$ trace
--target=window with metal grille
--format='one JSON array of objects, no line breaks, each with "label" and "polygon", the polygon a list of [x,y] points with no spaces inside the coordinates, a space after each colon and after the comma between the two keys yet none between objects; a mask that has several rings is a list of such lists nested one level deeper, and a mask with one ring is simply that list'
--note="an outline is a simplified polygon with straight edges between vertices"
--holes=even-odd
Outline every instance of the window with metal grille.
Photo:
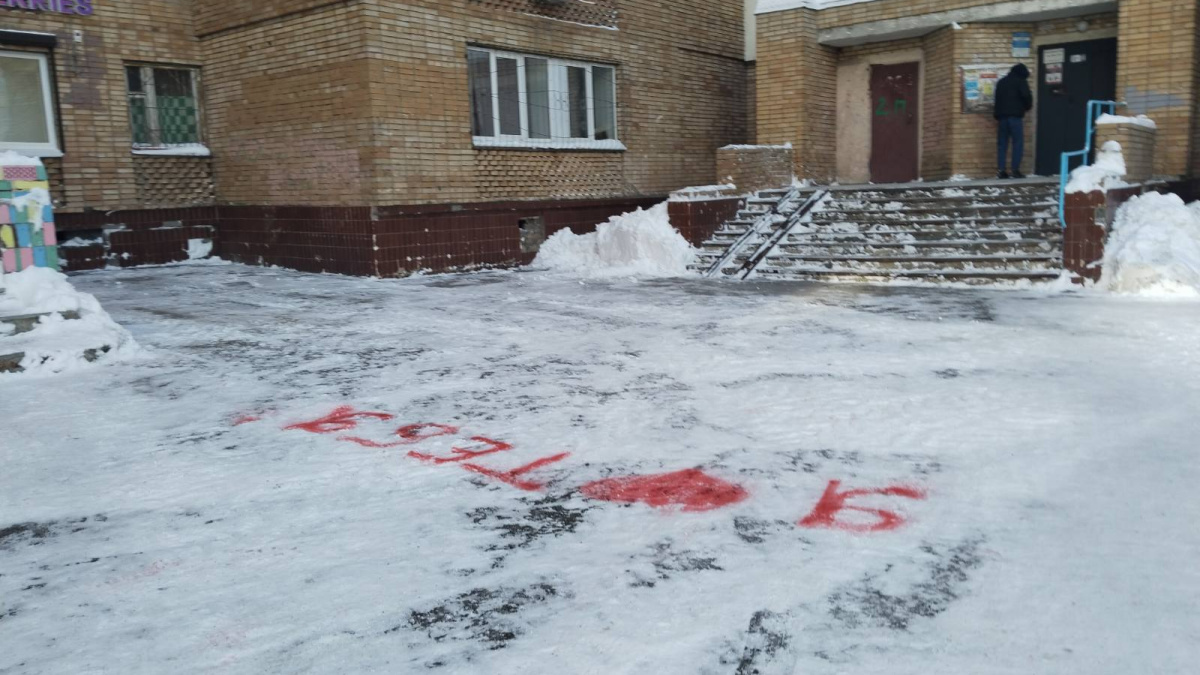
[{"label": "window with metal grille", "polygon": [[186,68],[137,65],[126,68],[133,147],[137,149],[152,149],[199,145],[202,141],[200,130],[200,114],[197,91],[197,70]]}]

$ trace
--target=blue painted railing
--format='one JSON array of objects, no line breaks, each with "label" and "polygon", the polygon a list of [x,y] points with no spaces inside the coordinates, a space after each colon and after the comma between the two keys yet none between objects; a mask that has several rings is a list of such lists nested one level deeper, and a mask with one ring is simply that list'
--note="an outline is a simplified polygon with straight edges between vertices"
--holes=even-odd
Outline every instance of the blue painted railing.
[{"label": "blue painted railing", "polygon": [[1060,165],[1059,208],[1059,218],[1062,226],[1066,228],[1065,205],[1066,188],[1069,178],[1069,162],[1072,157],[1082,157],[1082,165],[1088,165],[1092,148],[1092,144],[1096,121],[1103,112],[1115,115],[1116,108],[1120,103],[1114,101],[1096,100],[1089,100],[1085,147],[1078,151],[1062,153]]}]

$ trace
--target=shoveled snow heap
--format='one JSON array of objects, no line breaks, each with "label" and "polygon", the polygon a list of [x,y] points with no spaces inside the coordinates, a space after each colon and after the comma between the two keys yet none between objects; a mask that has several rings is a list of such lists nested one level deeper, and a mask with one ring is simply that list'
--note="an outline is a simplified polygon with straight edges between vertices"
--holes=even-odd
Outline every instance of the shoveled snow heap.
[{"label": "shoveled snow heap", "polygon": [[695,260],[695,250],[669,223],[666,202],[645,210],[641,209],[614,217],[599,225],[594,233],[578,235],[568,230],[559,231],[544,242],[533,264],[551,270],[596,277],[616,277],[629,276],[666,277],[681,276],[688,273],[688,265]]},{"label": "shoveled snow heap", "polygon": [[[24,353],[20,365],[25,373],[57,373],[74,369],[89,362],[85,355],[90,351],[94,359],[106,361],[132,354],[138,347],[128,332],[112,320],[92,295],[79,292],[69,283],[64,275],[51,269],[34,267],[19,272],[0,275],[0,317],[45,314],[31,331],[17,334],[11,323],[0,323],[0,355]],[[67,319],[62,315],[66,312],[78,313],[78,319]]]},{"label": "shoveled snow heap", "polygon": [[1066,189],[1067,193],[1099,191],[1105,192],[1109,189],[1129,187],[1123,179],[1127,171],[1120,144],[1115,141],[1107,141],[1096,154],[1096,160],[1091,166],[1081,166],[1072,171]]},{"label": "shoveled snow heap", "polygon": [[1115,292],[1149,295],[1177,295],[1200,296],[1200,201],[1188,205],[1176,194],[1148,193],[1129,200],[1118,211],[1105,250],[1101,286]]}]

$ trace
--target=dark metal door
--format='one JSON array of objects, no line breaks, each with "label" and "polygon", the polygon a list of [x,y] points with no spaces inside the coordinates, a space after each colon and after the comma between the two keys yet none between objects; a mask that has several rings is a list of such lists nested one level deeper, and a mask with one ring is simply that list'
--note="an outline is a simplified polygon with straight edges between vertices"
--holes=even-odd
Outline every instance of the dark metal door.
[{"label": "dark metal door", "polygon": [[[1041,175],[1059,174],[1061,153],[1082,150],[1086,141],[1087,105],[1088,100],[1115,100],[1117,45],[1117,39],[1104,39],[1039,47],[1037,82],[1030,84],[1037,87],[1037,135],[1035,172]],[[1080,164],[1080,160],[1075,158],[1070,166],[1071,170]]]},{"label": "dark metal door", "polygon": [[919,116],[918,90],[919,64],[914,62],[893,65],[875,65],[871,67],[870,84],[872,107],[872,133],[870,171],[872,183],[906,182],[916,180],[919,175]]}]

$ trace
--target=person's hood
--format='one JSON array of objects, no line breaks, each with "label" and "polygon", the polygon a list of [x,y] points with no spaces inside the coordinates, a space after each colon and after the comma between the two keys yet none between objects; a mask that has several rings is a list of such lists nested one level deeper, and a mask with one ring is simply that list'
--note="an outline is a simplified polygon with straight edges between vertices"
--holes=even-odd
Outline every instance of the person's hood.
[{"label": "person's hood", "polygon": [[1030,72],[1024,64],[1017,64],[1010,71],[1009,75],[1023,79],[1028,79]]}]

